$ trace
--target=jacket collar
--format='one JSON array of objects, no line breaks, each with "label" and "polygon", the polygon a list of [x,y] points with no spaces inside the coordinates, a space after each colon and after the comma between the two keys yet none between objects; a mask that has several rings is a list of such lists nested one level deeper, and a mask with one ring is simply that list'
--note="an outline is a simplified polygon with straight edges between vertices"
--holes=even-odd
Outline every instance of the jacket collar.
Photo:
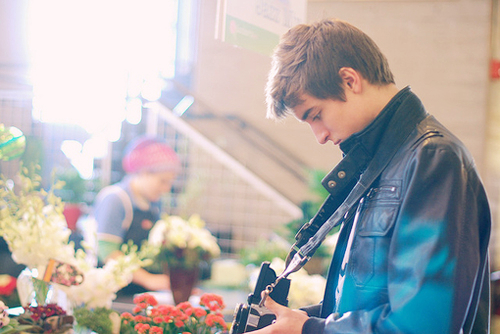
[{"label": "jacket collar", "polygon": [[348,154],[357,143],[363,146],[367,153],[373,156],[380,140],[394,114],[395,114],[404,99],[413,93],[411,91],[409,85],[398,92],[370,124],[359,132],[352,135],[340,144],[340,148],[344,154]]},{"label": "jacket collar", "polygon": [[[395,145],[399,146],[420,121],[425,117],[426,112],[418,97],[412,92],[409,85],[396,94],[373,121],[363,130],[354,134],[341,143],[340,147],[344,154],[344,158],[322,181],[323,186],[328,190],[331,195],[337,195],[341,192],[343,193],[358,180],[361,175],[374,158],[379,157],[383,158],[385,156],[384,151],[391,151]],[[384,162],[379,162],[375,161],[376,164]]]}]

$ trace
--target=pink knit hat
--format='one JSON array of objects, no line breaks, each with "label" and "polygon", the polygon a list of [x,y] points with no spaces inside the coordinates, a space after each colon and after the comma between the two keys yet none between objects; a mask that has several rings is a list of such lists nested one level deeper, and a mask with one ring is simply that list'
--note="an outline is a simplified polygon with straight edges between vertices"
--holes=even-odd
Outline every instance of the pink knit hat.
[{"label": "pink knit hat", "polygon": [[180,171],[181,165],[178,157],[174,150],[168,146],[165,142],[158,138],[147,136],[141,136],[129,143],[126,148],[124,157],[122,161],[123,170],[127,173],[152,172],[162,172],[171,171],[176,173]]}]

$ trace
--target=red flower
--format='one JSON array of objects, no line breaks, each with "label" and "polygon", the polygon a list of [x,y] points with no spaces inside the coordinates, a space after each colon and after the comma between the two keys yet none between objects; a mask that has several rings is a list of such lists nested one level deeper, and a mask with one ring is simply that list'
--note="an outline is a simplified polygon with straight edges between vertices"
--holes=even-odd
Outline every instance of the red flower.
[{"label": "red flower", "polygon": [[126,319],[133,320],[133,316],[132,314],[128,312],[125,312],[121,314],[122,318]]},{"label": "red flower", "polygon": [[143,315],[136,315],[134,318],[135,321],[138,322],[146,322],[148,319],[149,318]]},{"label": "red flower", "polygon": [[39,319],[43,319],[42,320],[54,315],[65,315],[66,313],[62,308],[55,304],[48,304],[44,306],[30,307],[31,306],[25,307],[24,308],[26,313],[30,315],[30,316],[33,320],[38,321]]},{"label": "red flower", "polygon": [[175,315],[180,313],[180,312],[175,306],[171,305],[160,305],[155,309],[158,309],[161,314],[166,315]]},{"label": "red flower", "polygon": [[150,329],[150,325],[149,324],[137,323],[134,328],[139,334],[146,333]]},{"label": "red flower", "polygon": [[194,313],[195,317],[200,318],[206,315],[207,315],[207,313],[204,309],[197,307],[198,308],[194,308]]},{"label": "red flower", "polygon": [[206,294],[202,295],[200,299],[200,305],[205,306],[209,309],[209,310],[214,312],[222,309],[226,307],[225,306],[222,297],[216,294],[206,293]]},{"label": "red flower", "polygon": [[177,305],[177,308],[181,310],[185,310],[190,308],[193,306],[189,303],[191,302],[185,301],[187,302],[182,302]]},{"label": "red flower", "polygon": [[146,293],[145,293],[135,296],[133,300],[134,304],[137,304],[144,303],[151,306],[155,306],[159,304],[158,303],[156,299],[153,295]]},{"label": "red flower", "polygon": [[189,317],[190,316],[193,314],[194,310],[193,308],[189,308],[185,310],[184,313],[186,315]]},{"label": "red flower", "polygon": [[152,334],[163,334],[163,330],[162,328],[157,326],[153,326],[153,328],[152,326],[149,333]]},{"label": "red flower", "polygon": [[122,313],[122,326],[126,327],[140,334],[161,334],[173,331],[177,333],[210,333],[217,329],[228,329],[220,311],[224,306],[223,300],[220,296],[212,294],[202,295],[200,303],[200,307],[194,307],[188,302],[181,303],[176,306],[170,305],[157,305],[156,299],[150,295],[146,294],[142,294],[133,299],[136,304],[134,312],[137,312],[135,316],[128,312]]},{"label": "red flower", "polygon": [[222,316],[213,314],[208,314],[206,317],[205,322],[209,327],[213,327],[218,325],[223,327],[223,329],[226,325],[224,320]]},{"label": "red flower", "polygon": [[147,294],[146,299],[147,297],[147,303],[152,306],[154,306],[158,305],[158,302],[154,296]]}]

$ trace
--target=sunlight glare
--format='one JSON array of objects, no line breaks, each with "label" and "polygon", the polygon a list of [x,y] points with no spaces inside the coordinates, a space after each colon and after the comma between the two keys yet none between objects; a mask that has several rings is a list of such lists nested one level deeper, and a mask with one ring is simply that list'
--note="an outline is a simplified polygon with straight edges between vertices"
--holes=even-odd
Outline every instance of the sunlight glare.
[{"label": "sunlight glare", "polygon": [[[140,91],[149,98],[159,98],[161,91],[159,74],[173,76],[175,56],[175,29],[177,5],[177,0],[121,1],[78,1],[56,0],[36,1],[30,1],[28,34],[34,92],[33,116],[44,122],[79,124],[92,135],[107,132],[104,136],[112,140],[119,140],[121,133],[121,124],[128,112],[127,93],[134,93],[132,97],[139,96]],[[146,83],[145,78],[153,78],[151,86]],[[136,78],[133,85],[129,86],[131,77]],[[133,121],[137,123],[137,114]]]}]

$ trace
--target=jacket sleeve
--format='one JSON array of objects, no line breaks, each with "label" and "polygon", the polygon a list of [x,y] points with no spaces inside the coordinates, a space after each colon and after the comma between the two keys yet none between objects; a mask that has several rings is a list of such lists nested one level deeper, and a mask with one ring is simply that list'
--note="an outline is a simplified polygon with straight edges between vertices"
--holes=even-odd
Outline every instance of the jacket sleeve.
[{"label": "jacket sleeve", "polygon": [[[475,285],[482,281],[481,274],[485,272],[484,266],[489,236],[489,210],[485,194],[472,162],[468,164],[464,152],[453,146],[422,145],[414,154],[405,167],[403,175],[401,203],[394,225],[387,255],[387,303],[378,305],[372,309],[358,310],[328,316],[324,325],[324,333],[424,333],[428,334],[459,333],[468,314],[470,305]],[[303,333],[312,333],[308,328],[317,330],[320,320],[311,319],[303,328]]]},{"label": "jacket sleeve", "polygon": [[305,312],[306,312],[309,317],[318,317],[320,316],[321,308],[321,304],[313,304],[315,305],[304,306],[306,307],[302,307],[299,309]]}]

